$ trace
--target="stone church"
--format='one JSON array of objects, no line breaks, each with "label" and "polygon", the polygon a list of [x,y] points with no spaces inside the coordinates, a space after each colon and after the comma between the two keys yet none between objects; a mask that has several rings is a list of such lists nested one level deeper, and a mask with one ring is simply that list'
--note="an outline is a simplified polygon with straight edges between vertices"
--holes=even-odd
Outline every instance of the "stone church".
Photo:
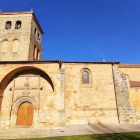
[{"label": "stone church", "polygon": [[63,61],[59,60],[55,61],[42,61],[42,39],[43,31],[33,11],[27,12],[18,12],[0,13],[0,129],[8,129],[9,127],[24,126],[54,128],[63,128],[69,124],[82,124],[105,123],[136,123],[140,121],[140,65],[130,64],[121,64],[118,62],[79,62]]}]

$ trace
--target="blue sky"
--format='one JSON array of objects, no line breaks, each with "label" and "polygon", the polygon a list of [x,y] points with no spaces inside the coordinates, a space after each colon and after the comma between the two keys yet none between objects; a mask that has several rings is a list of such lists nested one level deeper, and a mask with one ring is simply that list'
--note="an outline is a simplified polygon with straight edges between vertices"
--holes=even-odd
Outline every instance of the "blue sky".
[{"label": "blue sky", "polygon": [[26,11],[30,11],[33,7],[33,9],[45,34],[43,36],[43,60],[51,60],[74,61],[103,61],[104,58],[108,62],[118,61],[116,62],[127,63],[140,64],[140,0],[8,0],[4,1],[0,0],[0,9],[4,12],[9,12],[24,11],[24,3],[27,3],[26,7]]}]

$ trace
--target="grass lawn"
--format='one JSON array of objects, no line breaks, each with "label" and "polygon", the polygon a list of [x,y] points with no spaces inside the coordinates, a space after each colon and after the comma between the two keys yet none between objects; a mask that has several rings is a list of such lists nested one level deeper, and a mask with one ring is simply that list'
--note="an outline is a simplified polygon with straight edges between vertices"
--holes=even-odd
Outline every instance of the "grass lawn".
[{"label": "grass lawn", "polygon": [[130,133],[123,133],[107,134],[91,135],[74,136],[70,136],[56,137],[41,138],[31,139],[27,139],[30,140],[140,140],[140,132],[132,132]]}]

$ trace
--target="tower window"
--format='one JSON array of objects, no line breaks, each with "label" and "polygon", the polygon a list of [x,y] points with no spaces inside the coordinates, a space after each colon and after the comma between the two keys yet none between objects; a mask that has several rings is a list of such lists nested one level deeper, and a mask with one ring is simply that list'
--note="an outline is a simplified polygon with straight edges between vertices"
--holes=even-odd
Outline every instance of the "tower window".
[{"label": "tower window", "polygon": [[36,35],[37,29],[35,27],[34,34],[35,35]]},{"label": "tower window", "polygon": [[88,71],[84,70],[82,73],[82,83],[84,84],[88,84],[89,82],[89,75]]},{"label": "tower window", "polygon": [[5,29],[9,30],[10,29],[11,29],[12,22],[11,21],[7,21],[5,25]]},{"label": "tower window", "polygon": [[34,61],[36,58],[35,57],[36,49],[36,45],[34,45],[33,56]]},{"label": "tower window", "polygon": [[40,41],[40,36],[38,32],[37,37],[38,44]]},{"label": "tower window", "polygon": [[36,60],[39,60],[39,49],[37,49],[37,55]]},{"label": "tower window", "polygon": [[15,28],[16,29],[20,29],[21,27],[21,21],[16,21]]}]

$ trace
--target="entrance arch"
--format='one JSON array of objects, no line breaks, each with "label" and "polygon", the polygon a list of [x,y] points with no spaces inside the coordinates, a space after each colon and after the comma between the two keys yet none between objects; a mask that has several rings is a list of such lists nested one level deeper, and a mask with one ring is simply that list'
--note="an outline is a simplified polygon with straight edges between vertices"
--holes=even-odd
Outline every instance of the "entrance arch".
[{"label": "entrance arch", "polygon": [[[13,126],[17,125],[18,114],[18,110],[21,104],[25,102],[28,102],[32,104],[34,108],[33,111],[33,117],[32,124],[33,126],[37,126],[39,125],[39,121],[40,109],[45,103],[41,101],[45,99],[40,98],[43,93],[44,98],[48,98],[47,97],[48,94],[53,97],[55,90],[54,92],[53,77],[51,80],[51,77],[46,73],[38,68],[35,68],[31,66],[30,67],[26,66],[21,68],[21,67],[14,70],[7,74],[0,84],[0,108],[3,113],[1,118],[4,119],[1,121],[7,121],[8,119],[9,126]],[[51,101],[45,101],[46,103]],[[1,108],[1,104],[2,102],[2,106]],[[27,125],[29,124],[25,124],[23,125]]]},{"label": "entrance arch", "polygon": [[27,102],[25,102],[21,104],[18,109],[17,124],[18,125],[23,125],[28,126],[32,125],[33,121],[33,115],[34,107],[31,103]]},{"label": "entrance arch", "polygon": [[[37,105],[34,99],[30,97],[26,96],[18,98],[14,103],[13,101],[11,116],[11,126],[13,126],[17,125],[18,119],[19,116],[17,115],[19,115],[24,112],[24,113],[23,116],[20,116],[19,121],[26,115],[27,115],[27,114],[25,111],[27,111],[28,107],[28,104],[26,108],[24,103],[29,103],[30,105],[29,104],[29,109],[32,109],[32,110],[33,111],[29,112],[28,113],[28,117],[29,115],[31,117],[30,124],[29,123],[29,122],[24,122],[24,121],[28,121],[26,120],[25,119],[29,119],[27,117],[27,116],[25,116],[27,118],[23,119],[25,120],[22,120],[24,123],[20,122],[22,123],[18,123],[18,125],[28,125],[34,125],[34,123],[37,119],[38,121],[38,110]],[[21,106],[21,109],[20,112],[21,110],[20,114],[19,114],[19,110]],[[22,106],[23,104],[24,106],[24,107]],[[30,107],[31,105],[31,108]]]},{"label": "entrance arch", "polygon": [[[50,85],[53,91],[54,92],[55,92],[55,88],[53,87],[55,87],[54,80],[50,77],[48,73],[47,73],[43,70],[37,67],[31,66],[24,66],[16,68],[15,69],[11,71],[4,77],[3,78],[0,83],[0,112],[1,110],[3,100],[4,92],[6,88],[9,84],[14,78],[16,75],[20,75],[22,73],[28,73],[28,71],[31,71],[34,72],[29,74],[37,74],[41,76],[39,77],[41,77],[47,81],[48,81],[48,82]],[[12,91],[12,88],[11,89]]]}]

